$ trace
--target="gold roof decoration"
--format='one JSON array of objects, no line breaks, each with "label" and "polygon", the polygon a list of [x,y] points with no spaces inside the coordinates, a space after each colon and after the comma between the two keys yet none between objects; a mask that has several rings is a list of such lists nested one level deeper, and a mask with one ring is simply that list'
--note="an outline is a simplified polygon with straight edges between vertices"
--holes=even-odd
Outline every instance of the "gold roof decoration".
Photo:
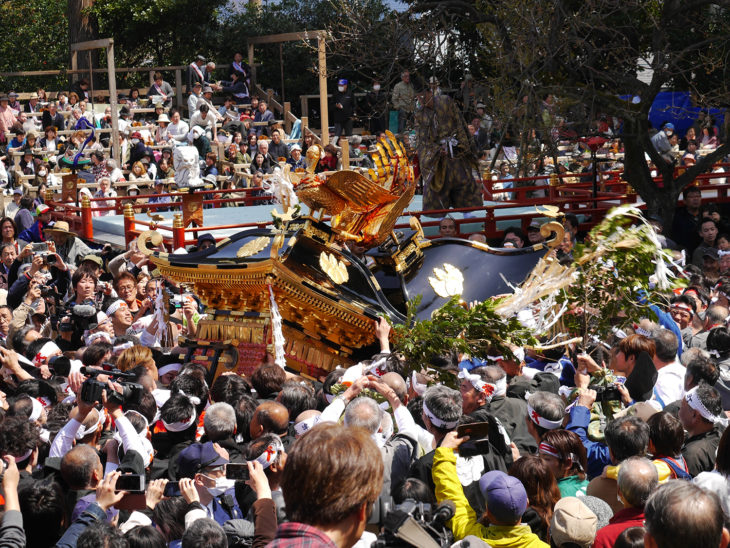
[{"label": "gold roof decoration", "polygon": [[243,258],[251,256],[256,254],[263,250],[268,245],[270,238],[263,236],[261,236],[242,245],[238,250],[236,254],[237,258]]},{"label": "gold roof decoration", "polygon": [[[379,140],[372,155],[376,168],[368,171],[368,177],[356,171],[348,169],[326,174],[313,174],[313,164],[308,164],[307,172],[289,174],[298,198],[314,212],[330,216],[332,230],[343,238],[356,241],[366,247],[373,247],[383,243],[392,230],[398,218],[410,202],[415,190],[415,180],[404,147],[388,130],[385,137]],[[308,161],[314,162],[321,151],[317,149],[310,157],[308,149]]]},{"label": "gold roof decoration", "polygon": [[339,260],[331,253],[324,251],[321,252],[319,259],[319,264],[323,271],[337,284],[341,284],[347,282],[349,278],[346,266],[343,261]]}]

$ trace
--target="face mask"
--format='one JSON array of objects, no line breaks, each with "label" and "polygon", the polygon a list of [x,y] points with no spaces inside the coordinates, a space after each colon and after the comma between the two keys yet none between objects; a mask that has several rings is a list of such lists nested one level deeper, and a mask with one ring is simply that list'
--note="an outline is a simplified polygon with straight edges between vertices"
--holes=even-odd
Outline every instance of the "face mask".
[{"label": "face mask", "polygon": [[373,90],[377,92],[378,91],[382,88],[381,87],[379,84],[377,84],[373,86]]},{"label": "face mask", "polygon": [[42,177],[45,177],[47,173],[44,169],[43,171],[39,171],[38,175]]},{"label": "face mask", "polygon": [[131,140],[132,144],[136,145],[137,144],[139,143],[139,139],[135,139],[137,138]]},{"label": "face mask", "polygon": [[345,86],[338,86],[338,90],[341,92],[344,92],[345,90]]},{"label": "face mask", "polygon": [[206,487],[210,495],[214,497],[218,497],[224,494],[225,492],[234,487],[235,481],[224,477],[215,479],[215,487]]}]

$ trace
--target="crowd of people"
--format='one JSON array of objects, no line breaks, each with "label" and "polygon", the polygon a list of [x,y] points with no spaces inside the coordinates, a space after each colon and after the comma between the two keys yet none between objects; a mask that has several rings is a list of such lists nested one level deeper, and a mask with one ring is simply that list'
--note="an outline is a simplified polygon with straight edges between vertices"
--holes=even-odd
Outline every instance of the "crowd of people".
[{"label": "crowd of people", "polygon": [[[417,370],[391,347],[390,327],[384,319],[371,326],[381,350],[370,359],[315,380],[303,379],[266,359],[250,377],[227,373],[214,378],[175,344],[180,336],[194,338],[205,312],[199,299],[156,271],[134,244],[117,256],[110,248],[94,249],[74,235],[66,221],[51,222],[51,209],[10,180],[15,189],[0,221],[0,279],[7,303],[0,307],[0,445],[3,508],[0,545],[10,547],[163,547],[298,546],[337,548],[399,545],[403,514],[411,517],[409,532],[433,537],[440,546],[463,540],[470,546],[533,547],[725,547],[730,541],[730,436],[726,428],[730,399],[730,234],[722,208],[702,202],[700,190],[690,186],[666,236],[660,219],[652,219],[663,246],[687,258],[682,270],[688,286],[605,341],[596,337],[587,348],[513,349],[513,356],[436,356],[432,369]],[[211,143],[226,140],[226,160],[246,165],[257,182],[283,159],[300,169],[312,134],[291,145],[265,104],[249,94],[248,69],[237,54],[229,81],[214,81],[215,66],[200,56],[188,67],[188,122],[175,107],[171,88],[158,73],[148,95],[156,111],[152,130],[133,115],[139,92],[122,99],[122,166],[109,159],[101,138],[89,161],[100,198],[110,198],[123,177],[131,198],[147,187],[160,193],[174,172],[171,147],[183,142],[198,147],[204,176],[214,183],[222,173]],[[7,96],[0,96],[0,134],[13,133],[6,150],[23,152],[23,174],[34,174],[39,185],[83,144],[81,134],[64,147],[56,140],[65,100],[42,114],[45,138],[38,140]],[[390,98],[404,129],[418,111],[409,73],[403,73]],[[349,132],[355,103],[343,79],[334,98],[336,131]],[[104,124],[82,107],[88,87],[82,80],[70,95],[73,129]],[[568,214],[556,261],[572,262],[572,246],[581,239],[578,218]],[[524,234],[516,226],[505,231],[503,248],[519,248],[544,241],[537,222]],[[492,120],[482,112],[469,131],[484,147],[505,147],[489,137]],[[441,237],[459,237],[458,222],[446,216],[439,227]],[[662,134],[672,146],[672,127],[664,127],[653,142],[664,155]],[[210,98],[216,90],[229,94],[223,107],[215,109]],[[330,146],[323,170],[337,167],[337,148]],[[216,245],[211,234],[201,234],[194,251]],[[476,112],[485,108],[467,89],[461,94]],[[438,81],[431,80],[429,97],[439,97]],[[237,112],[234,105],[249,101],[252,111]],[[617,380],[608,386],[597,382],[609,375]]]}]

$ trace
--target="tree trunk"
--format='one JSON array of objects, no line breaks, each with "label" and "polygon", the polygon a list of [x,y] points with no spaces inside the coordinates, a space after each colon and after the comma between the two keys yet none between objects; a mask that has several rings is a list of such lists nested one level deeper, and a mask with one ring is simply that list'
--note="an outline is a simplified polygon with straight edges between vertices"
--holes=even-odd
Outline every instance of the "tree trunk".
[{"label": "tree trunk", "polygon": [[[88,15],[85,11],[93,6],[94,0],[67,0],[67,12],[69,24],[69,45],[76,43],[98,39],[98,23],[96,19],[93,15]],[[89,54],[85,51],[79,51],[77,55],[77,65],[79,70],[89,69]],[[91,58],[92,68],[99,68],[100,50],[95,49],[91,51]],[[69,83],[79,80],[85,76],[89,79],[89,73],[85,74],[72,74]],[[97,88],[100,80],[94,75],[94,87]],[[71,54],[69,60],[69,66],[71,66]]]}]

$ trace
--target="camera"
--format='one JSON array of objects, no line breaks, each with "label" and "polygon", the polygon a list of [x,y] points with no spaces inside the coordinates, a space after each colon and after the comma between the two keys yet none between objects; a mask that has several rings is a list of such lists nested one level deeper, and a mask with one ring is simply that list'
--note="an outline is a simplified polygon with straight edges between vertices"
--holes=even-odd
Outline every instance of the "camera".
[{"label": "camera", "polygon": [[451,546],[453,539],[452,531],[446,526],[446,522],[454,516],[455,508],[453,501],[444,501],[435,507],[427,503],[418,502],[412,499],[407,499],[398,505],[394,505],[392,497],[381,496],[374,504],[369,524],[376,524],[380,526],[382,531],[374,545],[380,548],[413,546],[427,548],[443,548]]},{"label": "camera", "polygon": [[37,242],[35,243],[31,243],[32,251],[34,256],[39,255],[43,257],[45,263],[49,264],[53,264],[57,261],[55,254],[49,250],[47,242]]},{"label": "camera", "polygon": [[596,401],[601,402],[611,401],[616,400],[621,400],[621,394],[615,383],[607,386],[603,386],[593,385],[589,387],[591,390],[595,390],[597,394],[596,397]]},{"label": "camera", "polygon": [[[102,394],[108,385],[94,378],[98,375],[106,375],[117,378],[134,378],[135,374],[123,372],[117,369],[107,370],[102,370],[86,367],[82,367],[80,372],[91,377],[85,380],[81,388],[80,400],[90,404],[98,401],[102,401]],[[121,382],[122,392],[112,391],[108,391],[107,396],[108,400],[120,405],[127,404],[140,404],[144,391],[144,387],[140,384],[132,382]]]},{"label": "camera", "polygon": [[40,285],[41,296],[44,297],[48,297],[53,295],[55,291],[53,287],[49,285]]}]

